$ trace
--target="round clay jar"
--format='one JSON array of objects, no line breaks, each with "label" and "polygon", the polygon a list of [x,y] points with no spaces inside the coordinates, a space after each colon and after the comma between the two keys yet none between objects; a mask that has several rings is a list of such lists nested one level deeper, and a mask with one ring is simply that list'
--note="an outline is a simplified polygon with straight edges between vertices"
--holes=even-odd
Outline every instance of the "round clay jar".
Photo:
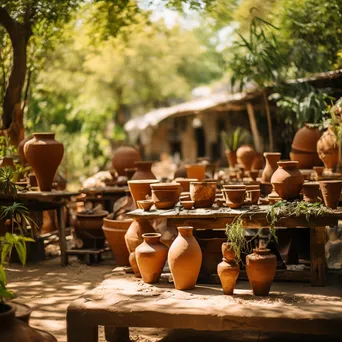
[{"label": "round clay jar", "polygon": [[127,168],[134,168],[135,166],[135,161],[140,161],[141,157],[139,151],[133,147],[129,146],[122,146],[117,149],[116,150],[113,156],[112,161],[112,165],[113,167],[117,172],[119,176],[124,176],[126,175],[125,170]]},{"label": "round clay jar", "polygon": [[243,145],[236,150],[237,159],[238,163],[242,165],[243,166],[245,171],[250,171],[252,167],[255,156],[255,151],[252,146],[248,145]]},{"label": "round clay jar", "polygon": [[315,153],[317,152],[316,147],[317,143],[321,136],[321,132],[319,131],[318,127],[314,127],[309,124],[305,124],[304,127],[300,128],[296,133],[293,140],[292,144],[292,148],[298,151],[304,152]]}]

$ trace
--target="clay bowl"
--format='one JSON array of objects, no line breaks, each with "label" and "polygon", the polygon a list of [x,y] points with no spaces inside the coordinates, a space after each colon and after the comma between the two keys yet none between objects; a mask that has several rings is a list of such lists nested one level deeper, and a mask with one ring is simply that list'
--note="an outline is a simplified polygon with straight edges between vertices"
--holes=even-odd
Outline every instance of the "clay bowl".
[{"label": "clay bowl", "polygon": [[179,200],[180,190],[178,189],[172,189],[170,190],[152,190],[152,200],[157,209],[171,209],[177,204]]},{"label": "clay bowl", "polygon": [[87,231],[93,235],[96,236],[104,236],[104,234],[102,230],[103,219],[108,216],[109,212],[104,210],[100,210],[98,211],[90,214],[81,212],[76,214],[77,220],[75,226],[75,230],[78,231]]},{"label": "clay bowl", "polygon": [[189,192],[190,188],[190,182],[196,182],[199,180],[196,178],[176,178],[175,181],[176,182],[180,184],[182,189],[182,192]]},{"label": "clay bowl", "polygon": [[246,191],[256,190],[260,190],[260,185],[258,184],[254,184],[252,185],[246,185]]},{"label": "clay bowl", "polygon": [[185,209],[189,210],[193,208],[194,202],[195,201],[181,201],[181,204],[184,208]]},{"label": "clay bowl", "polygon": [[242,207],[244,205],[244,201],[246,193],[246,190],[244,189],[225,189],[224,191],[226,195],[226,203],[230,208],[234,209]]},{"label": "clay bowl", "polygon": [[151,184],[150,186],[152,190],[179,190],[180,193],[181,191],[181,184],[179,183],[154,183],[156,184]]},{"label": "clay bowl", "polygon": [[213,204],[215,200],[216,194],[216,182],[191,182],[190,185],[190,196],[192,201],[194,201],[194,207],[197,208],[205,208],[212,207]]},{"label": "clay bowl", "polygon": [[159,181],[155,179],[148,179],[144,180],[131,180],[127,182],[130,191],[133,199],[137,207],[137,201],[140,200],[145,200],[146,196],[150,196],[151,195],[151,191],[150,184],[159,183]]},{"label": "clay bowl", "polygon": [[138,202],[137,200],[138,207],[145,211],[149,211],[153,204],[153,201],[151,200],[139,200]]},{"label": "clay bowl", "polygon": [[222,188],[227,189],[246,189],[246,185],[242,184],[235,184],[229,185],[227,184],[222,186],[224,187]]}]

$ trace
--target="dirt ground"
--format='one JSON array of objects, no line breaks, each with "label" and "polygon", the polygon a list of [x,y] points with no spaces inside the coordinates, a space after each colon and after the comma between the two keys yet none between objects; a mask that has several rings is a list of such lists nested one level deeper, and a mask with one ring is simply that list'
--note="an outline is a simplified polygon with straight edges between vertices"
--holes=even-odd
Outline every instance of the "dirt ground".
[{"label": "dirt ground", "polygon": [[[70,258],[70,265],[66,267],[60,266],[58,257],[36,264],[27,265],[24,269],[13,267],[9,270],[9,286],[17,295],[17,301],[27,304],[33,308],[30,324],[35,327],[45,330],[53,334],[59,342],[66,342],[66,309],[71,302],[85,292],[97,286],[105,277],[110,275],[114,263],[112,259],[106,259],[97,265],[89,266],[82,264],[75,258]],[[151,328],[147,329],[130,329],[132,341],[141,342],[154,342],[161,341],[165,342],[176,341],[192,342],[190,341],[231,342],[255,342],[260,341],[277,342],[294,341],[307,342],[325,341],[323,342],[342,341],[342,339],[330,339],[321,337],[303,336],[284,334],[279,335],[255,332],[231,332],[219,333],[215,332],[171,331]],[[101,328],[99,341],[105,342],[103,330]]]}]

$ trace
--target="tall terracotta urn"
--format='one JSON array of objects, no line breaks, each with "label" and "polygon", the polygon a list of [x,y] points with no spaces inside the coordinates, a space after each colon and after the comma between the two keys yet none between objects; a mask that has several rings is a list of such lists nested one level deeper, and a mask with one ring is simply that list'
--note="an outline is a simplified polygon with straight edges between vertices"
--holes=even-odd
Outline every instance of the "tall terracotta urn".
[{"label": "tall terracotta urn", "polygon": [[274,173],[271,178],[271,182],[275,190],[282,199],[286,200],[290,200],[296,198],[299,194],[301,192],[304,181],[304,177],[298,168],[298,161],[280,161],[276,164],[278,164],[278,169]]},{"label": "tall terracotta urn", "polygon": [[161,234],[157,233],[146,233],[142,235],[144,242],[137,247],[135,252],[136,254],[136,258],[139,269],[144,282],[152,284],[158,282],[166,261],[167,260],[168,248],[162,243],[160,241]]},{"label": "tall terracotta urn", "polygon": [[274,172],[277,170],[278,166],[277,162],[280,160],[281,154],[282,153],[274,152],[265,152],[264,155],[266,161],[266,165],[262,173],[261,180],[262,183],[269,183],[271,182],[271,178]]},{"label": "tall terracotta urn", "polygon": [[242,165],[243,166],[245,171],[250,171],[252,167],[255,156],[255,151],[252,146],[248,145],[243,145],[236,150],[237,159],[238,163]]},{"label": "tall terracotta urn", "polygon": [[24,150],[24,146],[26,143],[27,142],[33,138],[33,136],[31,135],[29,135],[20,142],[18,146],[18,153],[20,160],[23,165],[25,165],[27,164],[27,160],[25,156]]},{"label": "tall terracotta urn", "polygon": [[24,146],[24,154],[29,164],[32,168],[37,178],[38,184],[41,191],[51,191],[52,187],[52,183],[56,172],[62,160],[64,153],[64,148],[63,144],[55,140],[55,133],[33,133],[33,139],[29,140]]},{"label": "tall terracotta urn", "polygon": [[196,284],[202,261],[202,253],[199,245],[193,235],[193,227],[187,226],[178,227],[178,235],[170,247],[168,255],[168,262],[173,278],[176,289],[183,290],[188,290],[194,288]]},{"label": "tall terracotta urn", "polygon": [[157,179],[151,170],[153,163],[152,161],[136,161],[134,164],[137,169],[131,179],[133,180],[150,179]]},{"label": "tall terracotta urn", "polygon": [[269,251],[271,250],[264,248],[260,248],[258,249],[254,249],[253,254],[247,255],[246,260],[246,270],[250,285],[253,291],[253,294],[257,296],[268,296],[276,271],[276,256]]},{"label": "tall terracotta urn", "polygon": [[119,176],[124,176],[126,175],[125,170],[127,168],[134,168],[135,166],[135,161],[140,161],[141,157],[139,151],[133,147],[129,146],[122,146],[117,149],[116,150],[113,156],[112,161],[112,165],[113,167],[117,172]]},{"label": "tall terracotta urn", "polygon": [[229,243],[223,243],[221,248],[223,257],[222,262],[218,264],[217,269],[217,273],[220,279],[223,289],[224,294],[228,295],[232,295],[234,291],[235,286],[240,270],[240,268],[235,258],[235,253],[233,249]]},{"label": "tall terracotta urn", "polygon": [[332,169],[336,168],[339,159],[339,155],[337,139],[336,136],[331,127],[329,127],[323,134],[317,143],[317,152],[319,156],[319,158],[323,161],[324,165],[327,169]]}]

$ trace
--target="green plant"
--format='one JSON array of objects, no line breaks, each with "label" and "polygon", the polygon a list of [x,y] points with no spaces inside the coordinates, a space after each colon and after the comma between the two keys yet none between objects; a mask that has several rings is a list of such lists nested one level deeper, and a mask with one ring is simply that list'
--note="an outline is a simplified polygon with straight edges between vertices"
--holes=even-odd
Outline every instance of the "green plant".
[{"label": "green plant", "polygon": [[19,181],[27,177],[31,169],[31,167],[29,166],[25,166],[19,163],[17,163],[16,165],[15,163],[15,168],[12,180],[13,180],[14,183]]},{"label": "green plant", "polygon": [[232,132],[234,133],[229,134],[225,132],[221,132],[222,139],[226,147],[230,152],[234,152],[242,145],[250,142],[250,135],[248,131],[239,127],[238,127]]},{"label": "green plant", "polygon": [[6,157],[15,155],[17,151],[15,147],[11,144],[10,140],[7,136],[3,135],[4,136],[0,136],[0,157]]},{"label": "green plant", "polygon": [[5,168],[0,168],[0,193],[7,195],[10,195],[15,196],[17,192],[17,189],[13,181],[14,173],[13,169],[10,167],[3,167]]}]

